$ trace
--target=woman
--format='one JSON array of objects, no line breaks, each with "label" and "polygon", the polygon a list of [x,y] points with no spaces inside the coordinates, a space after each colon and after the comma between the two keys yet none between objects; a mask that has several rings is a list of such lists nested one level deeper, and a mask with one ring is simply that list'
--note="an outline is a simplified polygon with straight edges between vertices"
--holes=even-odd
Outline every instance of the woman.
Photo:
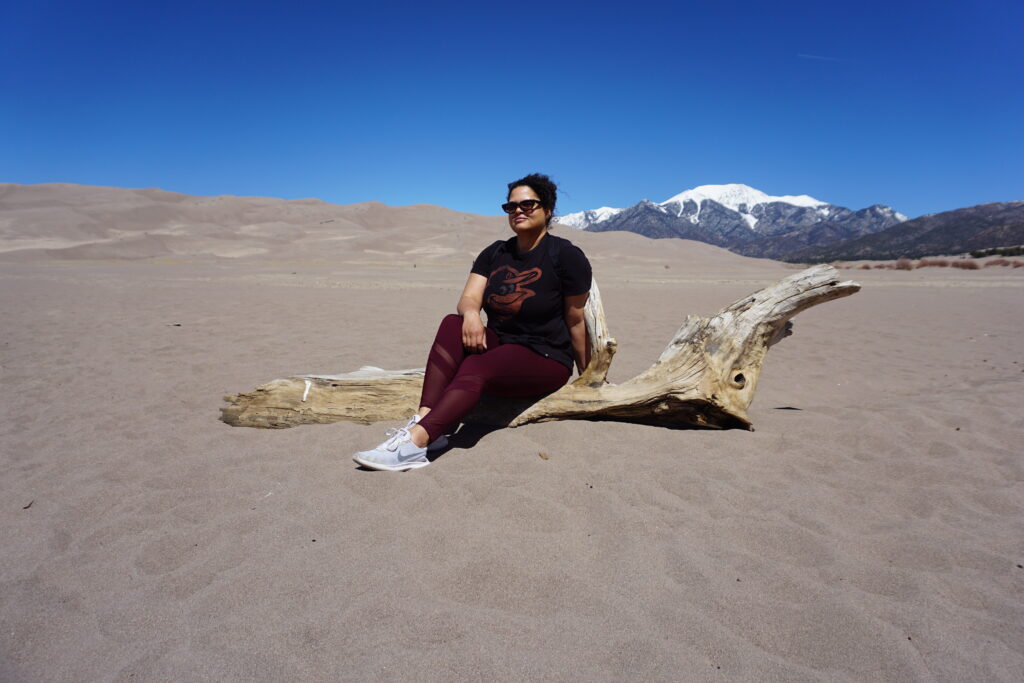
[{"label": "woman", "polygon": [[[398,471],[427,466],[428,443],[433,451],[444,447],[443,435],[473,409],[483,392],[512,398],[548,394],[563,386],[571,375],[573,363],[582,373],[590,358],[583,310],[591,284],[591,266],[582,251],[567,240],[548,234],[557,199],[557,187],[546,175],[532,174],[508,184],[507,202],[502,205],[515,236],[488,246],[476,259],[457,307],[458,315],[447,315],[441,323],[427,361],[419,411],[404,428],[388,430],[389,438],[374,449],[357,453],[353,460],[370,469]],[[481,311],[487,312],[487,326],[482,322]]]}]

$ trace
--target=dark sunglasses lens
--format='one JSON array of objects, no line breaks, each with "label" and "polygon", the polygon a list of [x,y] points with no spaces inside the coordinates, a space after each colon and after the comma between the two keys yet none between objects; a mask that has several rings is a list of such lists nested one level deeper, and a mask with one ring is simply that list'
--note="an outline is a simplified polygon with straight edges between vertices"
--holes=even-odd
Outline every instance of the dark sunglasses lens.
[{"label": "dark sunglasses lens", "polygon": [[510,202],[500,205],[504,212],[511,214],[515,212],[516,210],[521,208],[525,212],[530,212],[537,208],[541,203],[537,200],[525,200],[520,202]]},{"label": "dark sunglasses lens", "polygon": [[527,213],[542,205],[539,200],[524,200],[521,202],[511,202],[502,205],[502,210],[506,213],[515,213],[515,209],[521,209]]}]

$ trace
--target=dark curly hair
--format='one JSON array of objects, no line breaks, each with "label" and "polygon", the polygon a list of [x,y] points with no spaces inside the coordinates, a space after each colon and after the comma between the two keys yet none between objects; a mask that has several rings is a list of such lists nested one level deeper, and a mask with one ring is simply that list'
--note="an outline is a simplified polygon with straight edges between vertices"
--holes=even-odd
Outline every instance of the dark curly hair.
[{"label": "dark curly hair", "polygon": [[[526,186],[533,190],[537,196],[543,208],[548,210],[554,216],[557,199],[557,186],[553,180],[547,175],[538,173],[532,173],[524,177],[508,184],[508,189],[506,201],[509,200],[512,190],[521,186]],[[548,228],[550,228],[551,217],[547,221]]]}]

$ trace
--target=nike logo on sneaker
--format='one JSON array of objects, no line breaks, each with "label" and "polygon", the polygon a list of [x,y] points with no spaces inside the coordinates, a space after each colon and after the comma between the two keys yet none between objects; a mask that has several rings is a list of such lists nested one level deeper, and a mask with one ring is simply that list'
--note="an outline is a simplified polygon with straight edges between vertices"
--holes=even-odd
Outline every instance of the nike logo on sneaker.
[{"label": "nike logo on sneaker", "polygon": [[404,456],[399,452],[396,456],[397,462],[403,463],[413,459],[420,458],[424,456],[425,454],[418,452],[414,452],[408,456]]}]

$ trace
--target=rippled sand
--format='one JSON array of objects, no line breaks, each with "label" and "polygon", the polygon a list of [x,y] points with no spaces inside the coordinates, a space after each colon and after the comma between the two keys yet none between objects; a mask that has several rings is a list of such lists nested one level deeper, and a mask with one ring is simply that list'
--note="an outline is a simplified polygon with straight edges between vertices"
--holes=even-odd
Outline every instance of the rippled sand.
[{"label": "rippled sand", "polygon": [[[344,372],[366,364],[397,368],[421,365],[438,317],[453,309],[469,264],[455,246],[429,263],[378,259],[355,250],[271,261],[165,257],[162,261],[9,259],[0,265],[0,378],[4,390],[0,482],[0,680],[584,679],[737,680],[1020,680],[1024,675],[1024,526],[1022,278],[994,270],[846,271],[864,290],[797,316],[794,335],[771,349],[750,413],[756,432],[677,431],[622,423],[564,422],[469,434],[430,467],[402,474],[361,471],[349,454],[381,440],[383,427],[344,423],[271,431],[227,427],[218,418],[223,396],[290,374]],[[622,382],[651,363],[688,313],[707,314],[793,270],[687,242],[654,243],[631,236],[580,235],[594,261],[613,334],[621,342],[610,379]]]}]

